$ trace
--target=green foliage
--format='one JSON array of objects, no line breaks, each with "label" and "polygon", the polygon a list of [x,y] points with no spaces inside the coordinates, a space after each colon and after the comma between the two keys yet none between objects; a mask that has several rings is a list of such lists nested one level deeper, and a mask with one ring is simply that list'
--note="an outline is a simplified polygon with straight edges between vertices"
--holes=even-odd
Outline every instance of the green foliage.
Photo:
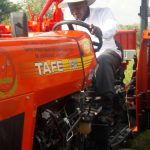
[{"label": "green foliage", "polygon": [[127,66],[127,68],[124,73],[125,77],[123,81],[125,84],[125,85],[129,84],[132,78],[133,72],[133,68],[134,60],[132,60],[134,59],[130,60]]},{"label": "green foliage", "polygon": [[15,4],[11,2],[8,0],[0,0],[0,23],[9,23],[10,21],[10,13],[13,12],[17,11],[21,9],[21,5],[17,4]]},{"label": "green foliage", "polygon": [[32,11],[35,15],[38,15],[42,9],[44,5],[46,2],[46,0],[28,0],[26,4],[29,5]]},{"label": "green foliage", "polygon": [[[24,7],[24,9],[26,12],[29,17],[28,5],[29,6],[34,15],[34,16],[38,16],[45,5],[47,0],[27,0],[25,1],[27,2],[23,3]],[[50,8],[46,15],[46,17],[49,17],[50,18],[52,14],[52,12]]]}]

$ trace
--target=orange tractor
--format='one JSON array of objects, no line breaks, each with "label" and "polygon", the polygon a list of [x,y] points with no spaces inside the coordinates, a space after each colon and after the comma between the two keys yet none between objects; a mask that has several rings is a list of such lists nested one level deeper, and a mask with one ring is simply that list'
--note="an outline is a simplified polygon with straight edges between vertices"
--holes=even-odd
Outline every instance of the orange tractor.
[{"label": "orange tractor", "polygon": [[[115,101],[117,122],[115,126],[110,128],[108,125],[101,122],[102,113],[101,98],[96,96],[92,87],[96,62],[95,52],[101,45],[101,39],[98,39],[97,48],[95,48],[94,43],[86,32],[78,31],[66,31],[56,30],[56,28],[61,29],[62,24],[70,25],[75,24],[88,28],[87,24],[77,21],[66,21],[60,22],[63,18],[62,12],[57,6],[61,0],[47,0],[46,4],[36,21],[33,16],[32,12],[31,19],[28,23],[24,13],[11,13],[11,33],[10,27],[3,25],[0,26],[0,113],[0,150],[80,150],[117,149],[127,140],[132,132],[150,128],[150,63],[150,47],[149,43],[150,37],[147,28],[148,6],[148,0],[142,0],[141,5],[141,20],[142,34],[140,50],[138,60],[135,55],[136,43],[136,31],[119,31],[115,38],[120,41],[124,51],[124,56],[123,69],[119,69],[116,75],[116,83],[115,87],[116,91]],[[123,82],[124,77],[123,72],[127,63],[134,55],[134,73],[131,81],[129,85],[125,86]],[[52,20],[46,19],[47,25],[43,17],[48,9],[54,3],[56,7]]]}]

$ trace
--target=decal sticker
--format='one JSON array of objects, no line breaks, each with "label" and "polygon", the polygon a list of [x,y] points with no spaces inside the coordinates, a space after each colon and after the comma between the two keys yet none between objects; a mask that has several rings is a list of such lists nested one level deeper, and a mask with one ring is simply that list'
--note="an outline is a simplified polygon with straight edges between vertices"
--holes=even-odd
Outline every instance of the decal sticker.
[{"label": "decal sticker", "polygon": [[58,72],[63,72],[62,61],[46,61],[44,62],[40,62],[34,63],[35,66],[38,70],[38,74],[41,75],[50,74]]},{"label": "decal sticker", "polygon": [[[82,70],[82,65],[81,58],[73,58],[71,59],[54,60],[48,60],[41,62],[36,62],[34,63],[35,73],[39,76],[54,74],[62,73],[67,72],[78,70]],[[88,57],[83,57],[84,68],[90,67],[88,66],[91,64],[93,56],[86,56]]]},{"label": "decal sticker", "polygon": [[0,99],[5,97],[10,96],[14,94],[16,90],[16,84],[17,86],[16,79],[16,75],[14,67],[12,61],[9,56],[6,53],[2,52],[4,53],[0,53]]},{"label": "decal sticker", "polygon": [[91,44],[89,39],[85,38],[81,40],[81,46],[85,54],[89,54],[91,49]]}]

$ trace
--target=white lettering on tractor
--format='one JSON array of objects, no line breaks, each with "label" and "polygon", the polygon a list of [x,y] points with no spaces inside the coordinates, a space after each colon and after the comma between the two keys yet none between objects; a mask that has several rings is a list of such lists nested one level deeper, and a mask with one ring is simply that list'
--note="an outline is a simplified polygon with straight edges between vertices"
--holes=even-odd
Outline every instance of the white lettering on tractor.
[{"label": "white lettering on tractor", "polygon": [[63,68],[62,61],[52,61],[48,63],[47,61],[45,62],[38,62],[34,63],[35,66],[38,70],[38,74],[41,75],[50,74],[56,72],[63,72]]},{"label": "white lettering on tractor", "polygon": [[49,73],[50,75],[51,71],[49,67],[47,62],[44,62],[44,65],[43,74]]},{"label": "white lettering on tractor", "polygon": [[55,61],[51,62],[51,64],[52,72],[56,72],[57,66],[57,65],[56,61]]},{"label": "white lettering on tractor", "polygon": [[40,61],[39,63],[35,63],[35,67],[38,67],[39,75],[42,75],[41,66],[42,68],[42,63]]},{"label": "white lettering on tractor", "polygon": [[59,72],[63,72],[63,70],[62,61],[57,61],[58,70]]}]

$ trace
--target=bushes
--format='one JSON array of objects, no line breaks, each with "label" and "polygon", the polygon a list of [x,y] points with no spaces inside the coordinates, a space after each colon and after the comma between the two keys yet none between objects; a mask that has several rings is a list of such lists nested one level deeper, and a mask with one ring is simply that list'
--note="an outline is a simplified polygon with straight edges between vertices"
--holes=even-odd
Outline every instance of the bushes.
[{"label": "bushes", "polygon": [[10,13],[13,12],[17,11],[21,9],[21,5],[19,4],[15,4],[11,2],[8,0],[0,0],[0,24],[3,23],[8,23],[6,24],[10,23]]}]

